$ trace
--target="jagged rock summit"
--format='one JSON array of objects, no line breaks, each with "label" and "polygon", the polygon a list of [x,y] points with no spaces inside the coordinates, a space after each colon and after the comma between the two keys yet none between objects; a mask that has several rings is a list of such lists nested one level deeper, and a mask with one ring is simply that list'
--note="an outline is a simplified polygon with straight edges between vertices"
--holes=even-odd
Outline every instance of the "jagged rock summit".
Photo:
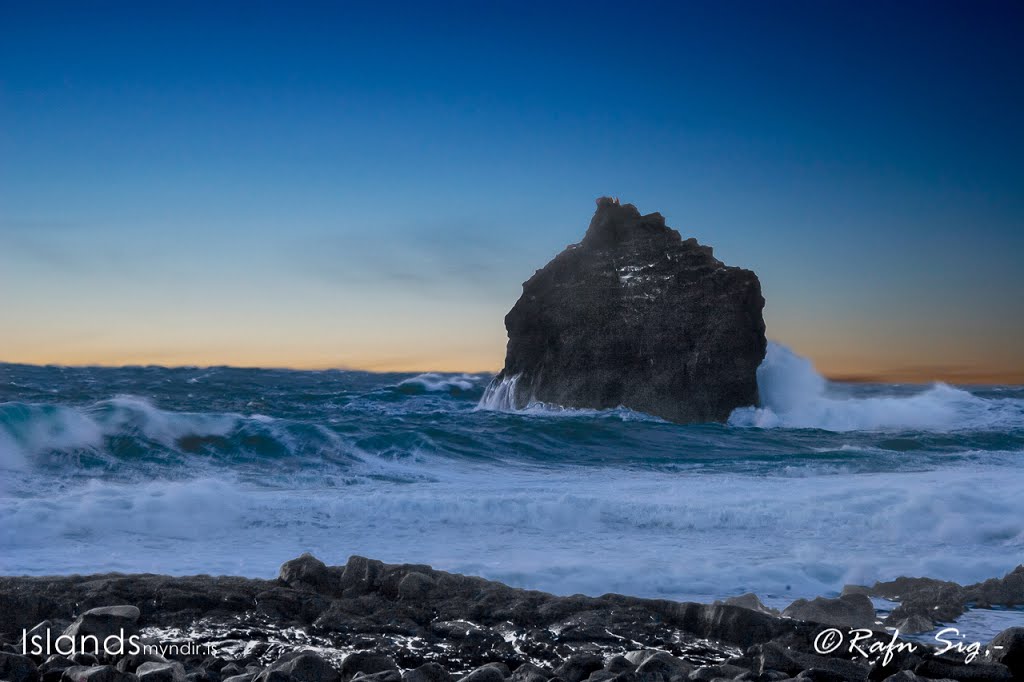
[{"label": "jagged rock summit", "polygon": [[658,213],[643,215],[633,205],[603,196],[582,242],[566,248],[524,284],[522,296],[504,319],[509,338],[504,369],[495,379],[484,398],[489,403],[519,409],[534,401],[576,408],[613,408],[621,406],[681,423],[725,421],[734,408],[758,404],[756,371],[766,352],[763,299],[758,278],[752,271],[725,265],[693,238],[683,240]]}]

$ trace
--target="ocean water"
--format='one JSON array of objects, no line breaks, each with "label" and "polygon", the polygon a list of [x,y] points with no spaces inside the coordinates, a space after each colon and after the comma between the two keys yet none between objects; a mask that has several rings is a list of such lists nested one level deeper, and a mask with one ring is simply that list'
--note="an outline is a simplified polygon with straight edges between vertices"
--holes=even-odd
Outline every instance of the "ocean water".
[{"label": "ocean water", "polygon": [[807,361],[772,343],[759,377],[765,407],[737,410],[727,425],[678,426],[622,409],[607,411],[565,410],[539,404],[517,413],[502,409],[501,390],[484,393],[491,376],[217,368],[79,368],[0,365],[0,574],[57,574],[109,571],[234,574],[271,578],[282,561],[309,550],[331,564],[357,553],[391,562],[417,562],[559,593],[619,593],[706,601],[753,590],[778,606],[798,597],[833,594],[846,584],[920,574],[967,583],[1006,573],[1024,560],[1024,392],[1023,388],[835,384],[822,379]]}]

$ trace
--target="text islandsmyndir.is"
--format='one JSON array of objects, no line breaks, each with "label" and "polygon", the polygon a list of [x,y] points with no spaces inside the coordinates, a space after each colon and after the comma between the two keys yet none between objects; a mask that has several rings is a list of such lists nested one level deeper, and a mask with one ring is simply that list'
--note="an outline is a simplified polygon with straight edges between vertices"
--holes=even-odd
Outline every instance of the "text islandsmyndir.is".
[{"label": "text islandsmyndir.is", "polygon": [[76,637],[62,634],[53,639],[49,631],[32,635],[23,629],[22,646],[22,654],[45,657],[55,654],[68,657],[81,653],[88,653],[93,655],[120,656],[146,654],[157,654],[161,656],[175,656],[208,655],[214,653],[214,647],[209,644],[201,644],[189,641],[166,644],[157,644],[143,641],[140,635],[136,634],[127,635],[122,628],[119,633],[111,635],[101,640],[95,635],[85,635]]}]

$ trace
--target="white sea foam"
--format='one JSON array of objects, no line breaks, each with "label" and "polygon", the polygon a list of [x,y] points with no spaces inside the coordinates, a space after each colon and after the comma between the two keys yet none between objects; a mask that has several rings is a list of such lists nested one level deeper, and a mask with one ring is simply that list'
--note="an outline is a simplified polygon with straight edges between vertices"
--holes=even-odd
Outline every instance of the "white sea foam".
[{"label": "white sea foam", "polygon": [[417,387],[429,392],[451,391],[454,389],[464,391],[470,391],[478,388],[486,378],[478,375],[464,373],[459,374],[424,373],[401,381],[398,386],[404,386]]},{"label": "white sea foam", "polygon": [[[0,471],[7,470],[22,470],[27,464],[23,449],[7,431],[6,429],[0,428]],[[3,490],[3,484],[0,482],[0,490]]]},{"label": "white sea foam", "polygon": [[[968,582],[1003,574],[1017,564],[1024,546],[1024,506],[1018,400],[982,398],[957,389],[845,388],[822,380],[806,362],[773,345],[761,374],[766,406],[734,414],[733,423],[771,422],[779,431],[621,422],[645,417],[623,410],[571,410],[534,404],[510,416],[473,410],[471,402],[421,387],[397,392],[389,376],[356,399],[341,382],[336,402],[317,378],[315,400],[304,390],[279,392],[257,408],[269,416],[200,412],[224,397],[182,382],[190,398],[153,402],[125,396],[77,407],[0,403],[0,488],[0,560],[0,573],[65,573],[109,570],[274,575],[280,562],[309,549],[334,564],[355,553],[393,561],[414,561],[561,593],[614,591],[652,596],[711,599],[752,590],[776,602],[838,590],[843,584],[917,574]],[[910,435],[805,433],[786,428],[903,429],[909,422],[921,430]],[[513,379],[488,388],[480,408],[510,409]],[[947,422],[1002,425],[1006,432],[930,435],[950,428]],[[225,436],[228,441],[190,447],[179,441],[187,435]],[[235,404],[250,404],[248,377]],[[294,379],[291,375],[272,376],[267,386]]]},{"label": "white sea foam", "polygon": [[819,429],[834,431],[866,431],[889,430],[944,431],[1024,428],[1024,401],[1013,399],[995,399],[978,397],[964,390],[940,383],[936,383],[912,395],[857,397],[839,395],[826,379],[815,370],[811,362],[777,343],[769,343],[767,354],[757,373],[762,408],[742,408],[733,412],[729,421],[730,425],[747,427]]},{"label": "white sea foam", "polygon": [[597,417],[611,417],[627,421],[646,421],[659,422],[664,421],[657,417],[637,412],[621,406],[609,409],[574,408],[533,400],[522,406],[517,405],[516,392],[520,374],[498,380],[491,380],[476,408],[478,410],[515,413],[527,416],[544,417],[590,418]]},{"label": "white sea foam", "polygon": [[510,377],[506,376],[499,380],[495,378],[487,387],[478,405],[479,409],[499,411],[513,411],[517,409],[516,400],[516,389],[521,375],[516,374]]},{"label": "white sea foam", "polygon": [[172,448],[178,439],[187,436],[224,436],[231,432],[243,417],[233,414],[210,414],[164,411],[145,399],[129,396],[120,396],[81,408],[55,405],[11,403],[0,404],[0,468],[17,468],[32,458],[48,452],[63,451],[97,450],[102,446],[104,437],[119,435],[137,435]]},{"label": "white sea foam", "polygon": [[0,468],[21,468],[30,457],[46,451],[97,448],[102,441],[103,429],[99,423],[78,409],[62,406],[6,403],[0,406]]},{"label": "white sea foam", "polygon": [[227,436],[243,417],[237,414],[172,412],[159,409],[147,400],[131,396],[120,396],[109,400],[98,403],[89,410],[89,416],[99,424],[105,435],[130,432],[140,433],[150,439],[171,448],[179,438],[187,436]]},{"label": "white sea foam", "polygon": [[921,574],[967,582],[1005,573],[1016,565],[1024,538],[1019,520],[1024,517],[1021,476],[1015,467],[966,467],[939,471],[796,478],[567,468],[559,470],[475,467],[427,460],[433,480],[407,484],[375,480],[345,489],[270,489],[233,482],[230,477],[135,484],[96,481],[52,495],[0,498],[0,573],[39,571],[153,570],[177,572],[227,572],[270,577],[282,560],[309,549],[333,563],[356,553],[393,561],[414,560],[561,593],[615,591],[654,596],[707,599],[749,590],[788,597],[809,596],[836,590],[845,583]]}]

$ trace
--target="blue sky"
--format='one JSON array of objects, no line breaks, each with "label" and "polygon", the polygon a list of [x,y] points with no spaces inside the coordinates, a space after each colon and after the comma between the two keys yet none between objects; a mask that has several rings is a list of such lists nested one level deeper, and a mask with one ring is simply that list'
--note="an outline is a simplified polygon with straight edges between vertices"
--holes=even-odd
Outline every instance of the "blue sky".
[{"label": "blue sky", "polygon": [[1024,380],[1024,167],[1024,7],[1009,1],[970,3],[511,3],[6,3],[0,6],[0,343],[0,360],[30,362],[278,365],[383,369],[496,369],[504,357],[503,315],[519,295],[521,282],[567,244],[581,239],[597,196],[609,194],[666,216],[670,225],[713,246],[722,260],[756,270],[765,292],[769,336],[789,344],[835,376]]}]

